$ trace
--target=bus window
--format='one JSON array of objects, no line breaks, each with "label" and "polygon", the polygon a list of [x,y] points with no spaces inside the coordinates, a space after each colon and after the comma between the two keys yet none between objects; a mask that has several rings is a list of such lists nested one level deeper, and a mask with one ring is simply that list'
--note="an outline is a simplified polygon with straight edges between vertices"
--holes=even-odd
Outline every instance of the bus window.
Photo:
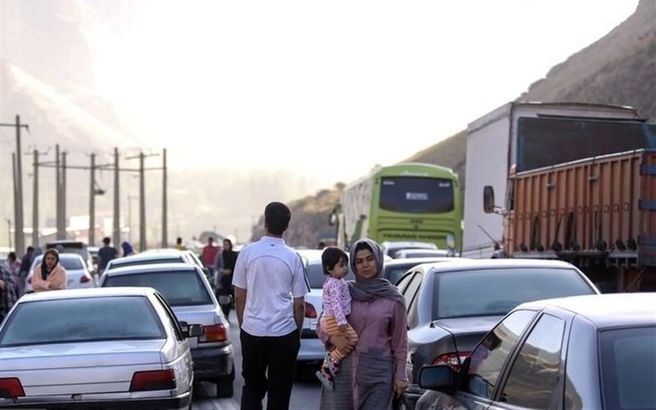
[{"label": "bus window", "polygon": [[454,205],[454,190],[452,180],[434,178],[412,177],[383,177],[381,181],[380,200],[380,209],[388,211],[410,213],[431,213],[448,212],[453,211]]}]

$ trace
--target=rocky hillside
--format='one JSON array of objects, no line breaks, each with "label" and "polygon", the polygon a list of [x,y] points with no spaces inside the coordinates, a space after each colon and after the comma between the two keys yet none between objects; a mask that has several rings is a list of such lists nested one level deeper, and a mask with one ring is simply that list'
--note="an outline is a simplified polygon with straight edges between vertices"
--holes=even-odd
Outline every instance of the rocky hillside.
[{"label": "rocky hillside", "polygon": [[[652,121],[656,120],[656,34],[656,0],[641,0],[634,14],[604,37],[555,66],[549,71],[546,77],[533,83],[526,92],[517,98],[518,102],[538,101],[547,102],[582,102],[631,106],[637,108],[641,116]],[[329,232],[328,217],[339,196],[337,190],[320,192],[316,197],[310,197],[294,202],[294,222],[288,231],[290,243],[316,244],[323,232]],[[462,190],[466,183],[465,167],[466,131],[464,130],[411,156],[406,161],[431,163],[453,168],[459,176]],[[499,106],[507,102],[499,100]]]}]

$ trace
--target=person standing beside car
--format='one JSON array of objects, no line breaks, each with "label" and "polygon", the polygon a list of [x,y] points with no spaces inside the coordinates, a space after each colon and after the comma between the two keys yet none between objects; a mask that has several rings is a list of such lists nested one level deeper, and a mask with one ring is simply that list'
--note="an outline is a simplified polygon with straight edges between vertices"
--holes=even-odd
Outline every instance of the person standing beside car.
[{"label": "person standing beside car", "polygon": [[110,260],[112,260],[118,257],[118,252],[115,247],[110,246],[111,240],[108,236],[102,239],[103,245],[98,251],[98,269],[101,274],[105,269]]},{"label": "person standing beside car", "polygon": [[17,287],[15,283],[15,276],[8,271],[4,267],[0,266],[0,324],[18,299],[19,295]]},{"label": "person standing beside car", "polygon": [[59,253],[54,249],[48,249],[44,254],[43,259],[41,264],[36,266],[32,278],[32,285],[34,292],[66,289],[67,273],[63,267],[59,262]]},{"label": "person standing beside car", "polygon": [[236,262],[233,279],[236,312],[239,325],[242,351],[242,375],[244,380],[241,405],[241,410],[262,409],[262,400],[267,394],[267,410],[288,409],[294,378],[296,359],[300,345],[300,335],[305,314],[304,296],[310,291],[302,262],[298,254],[288,247],[282,237],[289,225],[292,213],[287,206],[279,202],[271,202],[265,208],[265,235],[258,241],[242,249]]},{"label": "person standing beside car", "polygon": [[[236,262],[239,253],[233,250],[233,242],[231,238],[227,237],[223,241],[223,249],[217,258],[216,273],[218,280],[214,281],[217,283],[217,296],[229,296],[234,300],[234,292],[232,286],[233,274]],[[229,303],[223,303],[219,300],[225,317],[227,320],[231,309],[232,301],[231,299]]]}]

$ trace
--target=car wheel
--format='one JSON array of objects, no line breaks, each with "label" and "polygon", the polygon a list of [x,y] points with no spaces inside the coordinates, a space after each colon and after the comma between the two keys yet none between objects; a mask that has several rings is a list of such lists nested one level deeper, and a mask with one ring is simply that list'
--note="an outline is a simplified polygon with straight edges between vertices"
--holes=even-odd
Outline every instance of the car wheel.
[{"label": "car wheel", "polygon": [[217,394],[217,398],[229,398],[233,396],[234,392],[233,381],[227,378],[223,378],[216,382]]}]

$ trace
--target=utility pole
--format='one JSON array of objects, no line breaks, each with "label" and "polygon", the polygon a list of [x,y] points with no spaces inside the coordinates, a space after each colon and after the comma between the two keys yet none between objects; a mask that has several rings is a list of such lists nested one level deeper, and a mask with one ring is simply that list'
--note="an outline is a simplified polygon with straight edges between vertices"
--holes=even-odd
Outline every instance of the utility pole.
[{"label": "utility pole", "polygon": [[15,230],[15,250],[18,256],[22,256],[25,249],[24,239],[23,200],[22,166],[21,127],[29,131],[29,125],[20,123],[20,116],[16,114],[16,120],[15,124],[8,124],[0,123],[0,127],[14,127],[16,130],[16,157],[13,163],[15,168],[14,175],[14,184],[15,206],[14,210],[15,218],[14,226]]},{"label": "utility pole", "polygon": [[61,178],[60,155],[60,151],[59,144],[55,144],[55,173],[56,185],[55,183],[56,191],[56,227],[57,231],[56,236],[57,239],[62,239],[61,232],[62,205],[61,196],[62,195],[61,188]]},{"label": "utility pole", "polygon": [[162,190],[162,248],[168,248],[167,227],[167,151],[165,147],[162,154],[163,156],[163,167]]},{"label": "utility pole", "polygon": [[95,155],[93,152],[90,156],[90,172],[89,211],[89,217],[88,240],[88,245],[93,246],[95,245],[95,192],[96,194],[95,185]]},{"label": "utility pole", "polygon": [[61,220],[62,227],[61,228],[62,237],[58,239],[67,239],[67,225],[66,202],[66,197],[67,185],[66,181],[67,167],[67,153],[65,150],[62,154],[62,159],[61,182],[61,196],[60,196],[62,204],[61,207],[61,211],[62,215]]},{"label": "utility pole", "polygon": [[[16,153],[12,153],[12,165],[13,187],[14,193],[13,197],[14,201],[14,211],[15,217],[18,217],[19,213],[17,210],[21,206],[19,205],[18,184],[17,168],[16,159]],[[19,234],[15,223],[14,227],[15,231],[14,233],[15,237],[15,243],[18,244],[19,240]],[[18,253],[18,245],[16,250]],[[10,242],[10,248],[11,246],[11,240]]]},{"label": "utility pole", "polygon": [[38,168],[39,164],[38,163],[39,153],[37,149],[33,149],[33,154],[33,196],[32,223],[32,246],[37,247],[39,244],[39,217],[38,213],[39,209],[38,184]]},{"label": "utility pole", "polygon": [[120,214],[119,191],[119,159],[118,148],[114,148],[114,168],[115,172],[114,177],[114,198],[113,221],[113,238],[114,246],[118,246],[120,242]]},{"label": "utility pole", "polygon": [[145,180],[144,163],[145,157],[142,151],[139,155],[139,159],[140,165],[139,164],[140,187],[140,198],[139,202],[140,210],[140,219],[139,223],[140,241],[140,251],[143,251],[147,249],[146,240],[145,199]]}]

